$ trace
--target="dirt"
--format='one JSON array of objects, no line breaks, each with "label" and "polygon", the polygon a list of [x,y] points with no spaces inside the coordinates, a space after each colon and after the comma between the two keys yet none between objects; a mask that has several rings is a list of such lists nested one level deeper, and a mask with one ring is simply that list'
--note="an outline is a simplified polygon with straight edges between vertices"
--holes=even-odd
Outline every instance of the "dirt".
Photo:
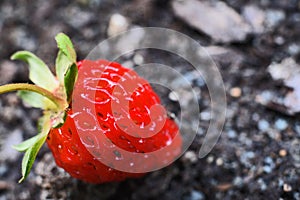
[{"label": "dirt", "polygon": [[[209,122],[204,115],[210,110],[209,92],[200,80],[195,80],[193,86],[202,92],[199,98],[200,116],[204,116],[200,122],[199,132],[186,153],[169,167],[147,174],[144,178],[127,180],[123,182],[93,185],[82,182],[72,178],[61,169],[57,168],[47,146],[43,147],[27,180],[21,184],[16,183],[20,177],[21,155],[10,150],[5,143],[31,137],[36,133],[36,123],[41,111],[26,107],[13,93],[0,96],[0,156],[0,199],[104,199],[108,200],[119,199],[179,199],[190,200],[213,199],[300,199],[300,132],[299,113],[288,115],[285,106],[281,107],[280,101],[291,89],[284,86],[283,81],[273,80],[268,71],[268,66],[273,62],[279,63],[286,58],[291,58],[300,63],[300,0],[256,0],[252,1],[242,0],[229,0],[221,1],[242,16],[246,5],[256,6],[266,17],[262,32],[250,32],[247,37],[239,41],[222,42],[216,41],[210,36],[192,26],[174,13],[170,0],[78,0],[74,1],[64,0],[45,1],[41,0],[1,0],[0,8],[0,83],[19,82],[28,82],[28,71],[23,63],[9,61],[10,56],[16,51],[25,49],[34,52],[51,66],[57,52],[54,37],[61,30],[71,37],[77,51],[79,59],[85,58],[95,45],[106,38],[110,17],[117,12],[128,20],[129,29],[136,26],[143,27],[161,27],[175,30],[187,35],[206,47],[217,46],[225,51],[220,54],[211,48],[210,52],[220,71],[225,85],[227,100],[227,109],[226,122],[217,144],[205,158],[199,159],[197,155],[203,141]],[[180,58],[160,51],[143,51],[125,57],[129,64],[134,63],[135,54],[143,55],[144,63],[152,62],[163,63],[183,72],[192,70]],[[168,91],[162,90],[162,99],[175,114],[180,113],[175,109],[179,106],[168,99]],[[265,98],[268,93],[272,93],[272,97],[279,99],[278,104],[266,105],[257,100],[258,97]]]}]

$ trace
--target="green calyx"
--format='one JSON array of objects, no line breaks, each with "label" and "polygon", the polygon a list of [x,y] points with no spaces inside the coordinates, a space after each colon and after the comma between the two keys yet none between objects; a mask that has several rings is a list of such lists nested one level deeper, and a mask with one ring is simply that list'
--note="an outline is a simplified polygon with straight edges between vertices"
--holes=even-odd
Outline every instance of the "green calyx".
[{"label": "green calyx", "polygon": [[24,61],[29,65],[29,79],[35,84],[21,83],[4,85],[0,86],[0,94],[13,91],[18,91],[18,94],[21,99],[32,107],[43,109],[44,115],[40,118],[38,126],[38,134],[35,136],[13,147],[20,152],[25,152],[22,163],[22,177],[19,182],[21,182],[26,179],[32,167],[38,152],[44,143],[51,128],[56,128],[61,126],[64,124],[66,116],[66,111],[71,101],[72,94],[78,73],[76,62],[76,53],[69,37],[62,33],[59,33],[55,38],[59,49],[57,57],[55,62],[56,76],[54,76],[47,65],[39,58],[30,52],[26,51],[21,51],[17,52],[11,56],[12,61],[17,59]]}]

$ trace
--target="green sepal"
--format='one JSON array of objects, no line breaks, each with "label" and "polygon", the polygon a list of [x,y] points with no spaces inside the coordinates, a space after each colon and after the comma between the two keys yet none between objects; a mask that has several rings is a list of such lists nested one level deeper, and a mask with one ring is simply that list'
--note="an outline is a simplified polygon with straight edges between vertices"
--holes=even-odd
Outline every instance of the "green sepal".
[{"label": "green sepal", "polygon": [[64,111],[63,111],[59,113],[56,113],[53,115],[51,117],[52,128],[58,128],[62,127],[65,122],[67,117],[67,113]]},{"label": "green sepal", "polygon": [[55,109],[56,107],[56,106],[52,101],[45,97],[37,93],[28,91],[18,91],[18,96],[26,103],[31,106],[35,108],[40,108],[44,110]]},{"label": "green sepal", "polygon": [[78,69],[76,64],[74,63],[68,70],[65,75],[64,80],[65,89],[67,98],[67,102],[69,102],[70,103],[74,87],[75,83],[77,79],[78,73]]},{"label": "green sepal", "polygon": [[56,74],[59,80],[61,85],[63,85],[65,94],[66,94],[67,100],[70,103],[73,90],[77,77],[78,73],[78,71],[76,63],[76,53],[70,38],[63,33],[60,33],[55,37],[59,51],[56,60]]},{"label": "green sepal", "polygon": [[56,74],[58,79],[63,86],[64,83],[64,78],[65,74],[68,69],[73,64],[63,52],[63,51],[60,50],[58,53],[56,60],[56,64],[55,62],[56,68]]},{"label": "green sepal", "polygon": [[39,135],[37,135],[33,137],[26,140],[19,144],[11,146],[14,148],[14,149],[20,152],[24,152],[25,151],[36,143],[36,141],[39,137]]},{"label": "green sepal", "polygon": [[39,124],[39,134],[35,137],[37,138],[33,140],[22,145],[21,144],[21,149],[27,148],[26,149],[25,154],[22,161],[22,177],[19,181],[19,183],[20,183],[26,179],[26,178],[29,174],[34,162],[38,152],[42,146],[45,142],[48,134],[51,128],[51,122],[50,115],[46,114],[40,119]]},{"label": "green sepal", "polygon": [[70,61],[70,62],[75,63],[76,63],[76,53],[73,46],[72,42],[68,36],[63,33],[60,33],[56,35],[55,39],[57,43],[58,48],[63,52]]},{"label": "green sepal", "polygon": [[12,61],[17,59],[25,61],[29,66],[29,78],[32,82],[41,87],[48,90],[49,91],[53,91],[58,87],[58,83],[56,79],[48,67],[42,60],[32,53],[27,51],[19,51],[15,53],[11,56]]}]

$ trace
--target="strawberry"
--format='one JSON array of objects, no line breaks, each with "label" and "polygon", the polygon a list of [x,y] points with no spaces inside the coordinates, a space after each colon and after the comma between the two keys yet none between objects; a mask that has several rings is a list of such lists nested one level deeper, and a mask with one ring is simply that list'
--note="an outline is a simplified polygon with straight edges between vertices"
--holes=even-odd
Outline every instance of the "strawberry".
[{"label": "strawberry", "polygon": [[123,180],[127,178],[139,177],[149,171],[160,168],[174,161],[180,154],[182,142],[178,127],[174,121],[168,118],[159,98],[151,87],[149,83],[132,70],[125,68],[118,63],[101,60],[94,61],[86,60],[76,62],[76,55],[71,40],[61,32],[56,37],[59,50],[56,62],[56,77],[52,74],[46,64],[30,52],[24,51],[18,52],[12,56],[12,59],[20,59],[26,61],[29,65],[29,78],[35,84],[10,84],[0,87],[0,93],[19,90],[19,96],[27,103],[34,107],[44,109],[44,114],[39,121],[39,133],[35,136],[14,147],[18,150],[25,153],[22,163],[22,181],[27,177],[39,150],[45,141],[52,152],[57,164],[74,177],[89,183],[99,183]]}]

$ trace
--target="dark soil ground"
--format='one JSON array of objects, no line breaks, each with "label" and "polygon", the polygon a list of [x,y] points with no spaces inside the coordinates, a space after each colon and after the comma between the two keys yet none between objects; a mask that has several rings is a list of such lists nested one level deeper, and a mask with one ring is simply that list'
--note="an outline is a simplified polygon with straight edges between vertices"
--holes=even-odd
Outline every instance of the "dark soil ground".
[{"label": "dark soil ground", "polygon": [[[205,87],[200,84],[193,85],[201,91],[199,101],[202,119],[201,118],[199,133],[186,153],[173,164],[163,169],[148,174],[143,178],[99,185],[92,185],[73,179],[61,169],[57,168],[46,145],[41,149],[31,174],[23,184],[16,184],[20,176],[21,154],[11,149],[11,145],[19,142],[24,138],[29,138],[36,133],[36,121],[41,114],[39,110],[28,108],[13,93],[0,96],[0,199],[104,199],[108,200],[119,199],[179,199],[190,200],[213,199],[300,199],[300,125],[298,113],[282,104],[285,95],[293,89],[285,87],[283,81],[273,79],[268,70],[268,66],[274,62],[279,63],[286,58],[290,58],[299,63],[300,59],[300,0],[223,0],[228,6],[242,16],[246,6],[253,5],[266,17],[261,32],[250,31],[246,37],[239,41],[223,42],[215,41],[213,35],[206,34],[175,15],[170,0],[55,0],[51,1],[37,0],[0,0],[0,83],[17,82],[28,82],[27,69],[23,63],[10,61],[9,57],[17,50],[25,49],[34,52],[51,66],[57,52],[54,37],[61,30],[71,37],[78,53],[79,59],[83,59],[99,42],[107,38],[110,17],[117,12],[128,20],[129,28],[136,26],[145,27],[161,27],[176,30],[189,36],[204,46],[222,48],[223,54],[211,50],[212,57],[217,64],[224,80],[227,97],[227,113],[226,122],[221,137],[211,153],[201,160],[196,157],[203,140],[205,132],[209,123],[205,117],[209,109],[209,95]],[[143,51],[137,53],[143,56],[144,63],[153,62],[164,63],[185,72],[185,66],[176,56],[157,51]],[[136,53],[126,58],[129,64],[134,62]],[[168,102],[168,95],[164,95],[163,101]],[[277,102],[267,102],[271,93],[271,99]],[[253,19],[259,16],[253,15]],[[294,105],[300,102],[295,101]]]}]

